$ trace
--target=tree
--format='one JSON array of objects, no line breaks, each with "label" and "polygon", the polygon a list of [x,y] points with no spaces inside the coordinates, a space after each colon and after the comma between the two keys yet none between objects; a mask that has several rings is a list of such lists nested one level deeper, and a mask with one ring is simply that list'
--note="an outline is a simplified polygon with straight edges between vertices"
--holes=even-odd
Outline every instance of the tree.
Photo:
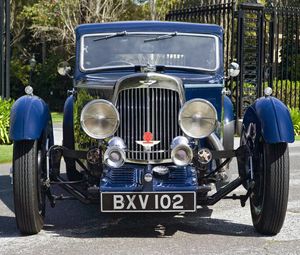
[{"label": "tree", "polygon": [[[75,29],[77,25],[84,23],[106,22],[122,20],[147,20],[151,19],[149,2],[143,5],[137,5],[131,0],[14,0],[12,3],[12,31],[13,37],[11,69],[12,92],[13,97],[17,97],[24,93],[24,86],[28,85],[29,79],[29,60],[34,52],[38,63],[34,72],[33,81],[35,92],[50,103],[50,105],[55,106],[57,110],[61,110],[66,88],[73,85],[70,81],[58,76],[56,72],[56,66],[59,61],[67,60],[74,54],[75,38]],[[156,0],[156,19],[161,20],[165,20],[165,14],[169,11],[171,4],[178,3],[180,0]]]},{"label": "tree", "polygon": [[48,41],[54,42],[54,44],[63,45],[68,52],[72,51],[75,43],[75,29],[79,24],[86,23],[109,22],[118,20],[121,15],[125,12],[126,0],[121,0],[117,1],[113,0],[64,0],[40,1],[35,4],[24,8],[23,14],[32,20],[32,24],[31,28],[34,33],[33,36],[36,38],[44,38]]}]

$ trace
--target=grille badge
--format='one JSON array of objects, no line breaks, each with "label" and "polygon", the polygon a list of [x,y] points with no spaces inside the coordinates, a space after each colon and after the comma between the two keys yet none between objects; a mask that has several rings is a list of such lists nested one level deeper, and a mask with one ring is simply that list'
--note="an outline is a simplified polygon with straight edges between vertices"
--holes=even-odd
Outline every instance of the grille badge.
[{"label": "grille badge", "polygon": [[143,80],[139,81],[141,84],[147,87],[149,87],[154,84],[157,83],[157,80],[153,80],[149,79],[151,80]]},{"label": "grille badge", "polygon": [[159,141],[153,141],[153,134],[150,132],[148,131],[144,133],[143,138],[145,140],[141,141],[136,141],[136,143],[143,146],[145,150],[146,151],[150,151],[153,146],[158,144],[161,142]]}]

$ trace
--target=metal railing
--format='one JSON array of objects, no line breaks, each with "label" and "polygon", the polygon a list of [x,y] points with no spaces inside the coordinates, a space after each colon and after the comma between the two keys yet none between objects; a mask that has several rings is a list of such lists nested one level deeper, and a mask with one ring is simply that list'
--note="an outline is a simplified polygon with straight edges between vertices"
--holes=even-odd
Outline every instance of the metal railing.
[{"label": "metal railing", "polygon": [[0,55],[0,96],[5,98],[9,98],[10,96],[10,35],[10,1],[8,0],[1,0],[0,3],[0,50],[1,48]]},{"label": "metal railing", "polygon": [[241,118],[245,110],[256,98],[261,96],[265,87],[268,86],[273,88],[273,95],[277,97],[291,107],[295,107],[300,108],[300,1],[287,1],[283,0],[276,3],[270,0],[264,5],[249,0],[239,4],[234,0],[225,0],[221,1],[209,0],[201,0],[199,1],[184,1],[167,14],[166,20],[171,21],[183,21],[190,22],[220,24],[224,29],[224,64],[225,71],[231,61],[236,61],[240,64],[241,70],[240,76],[233,80],[227,81],[226,85],[232,92],[232,98],[235,103],[236,107],[237,118]]}]

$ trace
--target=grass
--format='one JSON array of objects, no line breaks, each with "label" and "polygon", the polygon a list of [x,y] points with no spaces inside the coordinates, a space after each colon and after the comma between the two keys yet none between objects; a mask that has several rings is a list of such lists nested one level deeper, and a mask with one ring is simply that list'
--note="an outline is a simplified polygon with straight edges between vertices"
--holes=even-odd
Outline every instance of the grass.
[{"label": "grass", "polygon": [[295,136],[295,141],[300,141],[300,136]]},{"label": "grass", "polygon": [[7,163],[12,161],[12,155],[13,149],[13,145],[0,145],[0,163]]},{"label": "grass", "polygon": [[52,112],[51,114],[52,118],[52,122],[55,123],[61,123],[63,120],[63,113],[57,112]]}]

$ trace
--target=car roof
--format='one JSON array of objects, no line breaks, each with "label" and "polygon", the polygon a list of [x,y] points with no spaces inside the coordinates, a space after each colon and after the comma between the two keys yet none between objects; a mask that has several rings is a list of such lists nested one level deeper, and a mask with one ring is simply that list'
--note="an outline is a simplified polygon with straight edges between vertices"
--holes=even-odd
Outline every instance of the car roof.
[{"label": "car roof", "polygon": [[187,23],[185,22],[171,22],[149,21],[126,21],[124,22],[95,23],[84,24],[77,26],[76,31],[76,36],[79,37],[82,35],[87,34],[101,33],[110,32],[119,32],[123,31],[132,32],[171,32],[194,33],[199,33],[220,35],[222,36],[223,32],[223,28],[220,26],[212,24]]}]

